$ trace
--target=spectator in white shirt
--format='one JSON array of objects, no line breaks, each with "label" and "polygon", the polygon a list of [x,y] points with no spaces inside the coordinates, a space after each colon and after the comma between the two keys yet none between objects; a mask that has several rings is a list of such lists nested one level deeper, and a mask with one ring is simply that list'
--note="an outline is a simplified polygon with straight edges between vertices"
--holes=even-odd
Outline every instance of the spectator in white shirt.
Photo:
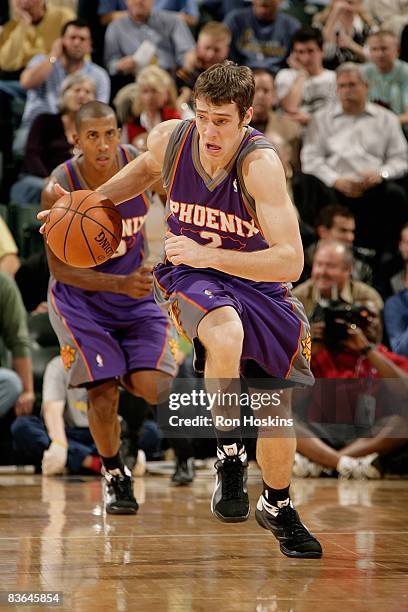
[{"label": "spectator in white shirt", "polygon": [[61,357],[57,356],[49,362],[44,373],[41,417],[35,415],[21,416],[13,422],[12,428],[13,442],[15,449],[22,454],[25,461],[32,463],[38,468],[41,464],[43,474],[49,476],[63,473],[67,466],[70,473],[78,473],[84,468],[96,474],[100,474],[101,462],[94,441],[90,432],[87,413],[88,407],[87,389],[83,388],[68,388],[68,376]]},{"label": "spectator in white shirt", "polygon": [[408,171],[408,148],[398,118],[390,111],[367,101],[368,86],[358,66],[348,62],[337,69],[337,90],[339,103],[317,112],[309,126],[301,155],[303,173],[313,175],[315,187],[321,188],[321,197],[315,201],[339,203],[348,206],[356,216],[356,243],[360,246],[378,249],[384,246],[385,240],[398,239],[395,233],[408,218],[408,205],[406,191],[396,180],[405,177]]},{"label": "spectator in white shirt", "polygon": [[275,82],[278,99],[283,109],[296,121],[302,125],[307,125],[311,118],[312,114],[321,108],[328,102],[335,100],[336,96],[336,76],[334,72],[323,68],[323,37],[321,31],[316,28],[304,27],[296,32],[292,40],[292,51],[288,59],[289,69],[283,69],[278,72]]}]

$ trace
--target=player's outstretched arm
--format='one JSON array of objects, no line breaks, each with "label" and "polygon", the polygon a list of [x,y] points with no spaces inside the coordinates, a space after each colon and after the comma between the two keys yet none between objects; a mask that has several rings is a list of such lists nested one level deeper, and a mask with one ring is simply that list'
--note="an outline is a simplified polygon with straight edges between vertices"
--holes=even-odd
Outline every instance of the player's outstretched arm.
[{"label": "player's outstretched arm", "polygon": [[147,141],[147,151],[136,158],[128,164],[113,177],[108,181],[99,187],[96,191],[102,193],[116,205],[138,195],[159,181],[161,177],[161,173],[167,146],[171,135],[180,120],[170,120],[157,125],[149,134]]},{"label": "player's outstretched arm", "polygon": [[199,245],[188,237],[168,235],[165,245],[166,256],[175,265],[185,264],[197,268],[210,267],[229,274],[257,281],[288,282],[298,280],[303,268],[303,251],[298,222],[294,207],[287,192],[285,174],[278,156],[272,150],[264,149],[251,152],[244,161],[243,172],[246,188],[255,201],[260,228],[269,245],[268,249],[252,252],[241,252]]},{"label": "player's outstretched arm", "polygon": [[[150,187],[156,187],[161,181],[161,173],[166,150],[171,134],[180,120],[169,120],[158,125],[151,131],[147,140],[148,150],[128,164],[108,181],[96,189],[117,205],[138,195]],[[40,229],[40,233],[44,233],[48,215],[45,211],[52,207],[52,194],[47,197],[48,206],[43,204],[43,210],[36,216],[43,224]],[[65,193],[61,186],[54,184],[54,202]]]}]

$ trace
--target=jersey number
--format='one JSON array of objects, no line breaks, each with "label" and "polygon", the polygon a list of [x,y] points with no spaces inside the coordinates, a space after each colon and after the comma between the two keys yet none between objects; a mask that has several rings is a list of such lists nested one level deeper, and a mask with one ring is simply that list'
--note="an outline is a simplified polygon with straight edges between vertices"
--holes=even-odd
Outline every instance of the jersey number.
[{"label": "jersey number", "polygon": [[213,248],[217,248],[221,247],[222,243],[222,239],[220,235],[216,233],[203,230],[199,233],[201,238],[211,241],[204,246],[208,246]]}]

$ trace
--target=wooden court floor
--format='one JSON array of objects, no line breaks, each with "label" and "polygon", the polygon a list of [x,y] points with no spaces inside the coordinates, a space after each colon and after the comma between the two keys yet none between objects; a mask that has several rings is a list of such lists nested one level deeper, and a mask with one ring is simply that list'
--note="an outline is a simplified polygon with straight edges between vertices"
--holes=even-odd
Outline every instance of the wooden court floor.
[{"label": "wooden court floor", "polygon": [[[359,482],[322,479],[293,481],[292,493],[303,520],[322,542],[325,556],[320,560],[293,560],[282,556],[272,535],[258,527],[252,514],[245,524],[224,525],[213,518],[208,510],[213,483],[210,474],[199,473],[192,487],[172,488],[165,476],[150,476],[135,481],[135,493],[142,505],[137,516],[103,516],[98,479],[47,478],[31,475],[0,475],[0,591],[61,591],[65,602],[55,610],[93,611],[217,612],[362,611],[390,612],[408,611],[408,480]],[[258,474],[253,473],[249,480],[251,502],[255,505],[260,482]],[[16,610],[37,610],[41,607],[21,606]],[[14,609],[1,605],[0,610]]]}]

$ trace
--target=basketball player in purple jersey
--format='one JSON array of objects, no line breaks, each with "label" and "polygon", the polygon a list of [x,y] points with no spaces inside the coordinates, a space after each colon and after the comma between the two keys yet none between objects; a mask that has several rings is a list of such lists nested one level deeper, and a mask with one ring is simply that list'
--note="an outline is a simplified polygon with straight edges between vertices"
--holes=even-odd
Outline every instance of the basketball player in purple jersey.
[{"label": "basketball player in purple jersey", "polygon": [[[119,401],[119,383],[134,394],[153,404],[157,403],[156,392],[158,382],[169,381],[176,372],[176,363],[171,351],[175,351],[170,322],[153,300],[151,270],[143,266],[144,243],[143,226],[150,203],[146,193],[124,200],[118,207],[124,221],[122,239],[116,252],[109,261],[92,269],[77,269],[63,263],[47,250],[50,269],[52,274],[49,293],[49,311],[52,324],[59,338],[63,363],[69,374],[71,386],[86,386],[88,390],[90,429],[103,462],[104,502],[108,513],[135,514],[138,506],[134,496],[130,471],[122,464],[119,453],[120,431],[117,413]],[[95,189],[134,159],[137,153],[133,147],[119,144],[119,133],[114,112],[107,104],[92,102],[83,106],[76,118],[77,133],[74,144],[83,152],[55,169],[43,194],[43,207],[50,208],[57,198],[52,187],[57,182],[68,191],[83,189]]]},{"label": "basketball player in purple jersey", "polygon": [[[250,128],[255,81],[249,68],[227,62],[213,66],[198,77],[195,87],[196,119],[192,122],[169,121],[159,125],[149,134],[147,151],[97,190],[117,204],[144,190],[162,175],[166,186],[169,232],[165,244],[165,261],[154,270],[155,288],[158,301],[166,304],[174,320],[194,344],[197,357],[204,356],[204,372],[209,385],[213,380],[238,381],[241,374],[257,378],[261,375],[290,383],[313,384],[310,368],[310,340],[309,325],[301,305],[290,293],[290,282],[299,279],[303,265],[303,252],[296,215],[286,189],[285,175],[279,158],[263,135]],[[290,499],[289,488],[296,443],[294,432],[287,427],[271,437],[269,431],[259,432],[257,444],[257,460],[263,475],[263,490],[257,503],[256,519],[261,526],[271,531],[279,541],[281,552],[290,557],[317,558],[323,554],[320,544],[302,523]],[[246,483],[247,460],[244,445],[235,432],[216,430],[218,445],[217,478],[211,506],[215,515],[226,523],[246,520],[250,511]],[[289,409],[290,390],[281,394],[283,404]],[[56,187],[59,196],[65,193]]]}]

